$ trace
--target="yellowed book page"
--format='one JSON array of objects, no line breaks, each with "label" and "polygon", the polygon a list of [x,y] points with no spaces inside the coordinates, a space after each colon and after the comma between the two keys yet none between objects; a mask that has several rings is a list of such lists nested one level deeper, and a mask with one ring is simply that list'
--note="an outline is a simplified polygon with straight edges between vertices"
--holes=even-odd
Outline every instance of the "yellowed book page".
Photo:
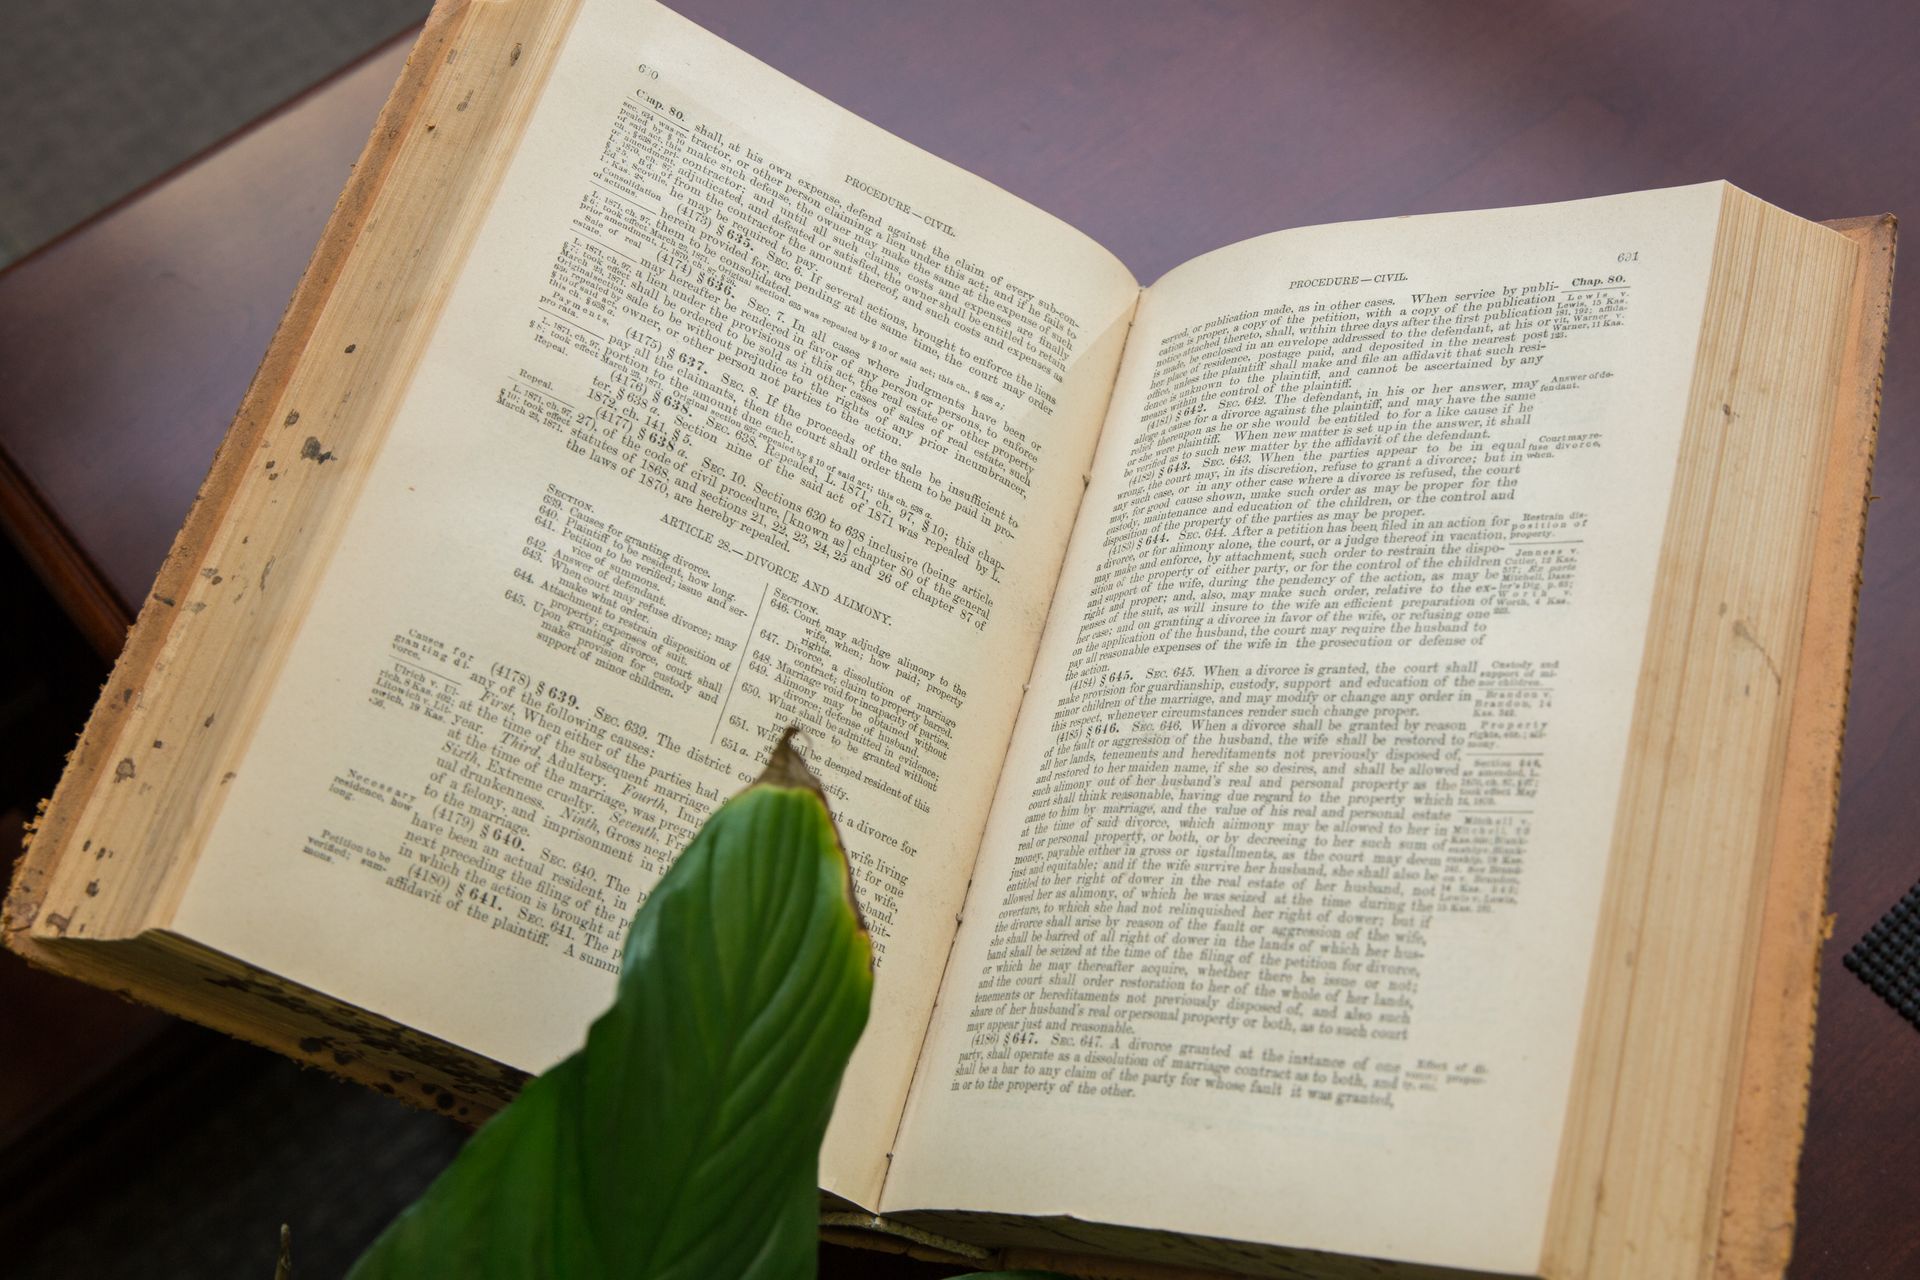
[{"label": "yellowed book page", "polygon": [[758,771],[779,728],[798,722],[846,837],[881,960],[872,1022],[848,1077],[823,1169],[832,1190],[873,1201],[1139,291],[1115,258],[1052,218],[847,114],[660,7],[602,2],[582,10],[378,457],[284,456],[265,465],[368,467],[358,504],[235,778],[174,924],[192,937],[327,993],[524,1069],[543,1068],[573,1049],[610,995],[625,923],[710,811]]},{"label": "yellowed book page", "polygon": [[1189,262],[1147,291],[995,810],[882,1207],[1036,1212],[1497,1271],[1530,1272],[1538,1262],[1636,681],[1723,189],[1717,184],[1570,204],[1313,228],[1260,238]]}]

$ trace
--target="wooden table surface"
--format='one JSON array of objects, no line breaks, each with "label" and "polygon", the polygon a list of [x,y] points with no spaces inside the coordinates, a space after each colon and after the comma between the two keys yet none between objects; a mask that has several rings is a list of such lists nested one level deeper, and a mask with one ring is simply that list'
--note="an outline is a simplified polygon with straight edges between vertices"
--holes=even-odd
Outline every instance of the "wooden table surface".
[{"label": "wooden table surface", "polygon": [[[1084,228],[1148,280],[1194,253],[1281,227],[1387,215],[1550,201],[1722,177],[1813,219],[1920,210],[1920,10],[1909,0],[1844,5],[1601,0],[1582,4],[1230,0],[1185,4],[1132,0],[673,0],[678,10],[847,107]],[[112,653],[168,546],[406,50],[395,44],[0,276],[0,516],[102,651]],[[1920,1036],[1839,967],[1842,952],[1920,875],[1920,797],[1913,770],[1920,753],[1920,334],[1896,305],[1866,558],[1830,907],[1838,918],[1824,973],[1811,1114],[1801,1178],[1796,1280],[1920,1275],[1920,1113],[1907,1090],[1920,1082]]]}]

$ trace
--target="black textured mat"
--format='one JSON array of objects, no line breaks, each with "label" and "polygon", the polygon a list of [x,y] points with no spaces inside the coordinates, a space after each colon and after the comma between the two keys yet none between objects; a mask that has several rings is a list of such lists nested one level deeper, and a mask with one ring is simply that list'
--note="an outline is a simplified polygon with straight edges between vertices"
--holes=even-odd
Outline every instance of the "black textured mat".
[{"label": "black textured mat", "polygon": [[1890,909],[1844,957],[1843,964],[1905,1018],[1920,1029],[1920,884],[1916,884]]}]

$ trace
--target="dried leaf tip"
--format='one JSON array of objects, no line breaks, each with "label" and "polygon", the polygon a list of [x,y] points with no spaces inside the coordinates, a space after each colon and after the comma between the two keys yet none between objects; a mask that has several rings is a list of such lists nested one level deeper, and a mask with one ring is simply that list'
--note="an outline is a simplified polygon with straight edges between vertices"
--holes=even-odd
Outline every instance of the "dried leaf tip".
[{"label": "dried leaf tip", "polygon": [[862,935],[870,932],[859,902],[852,874],[852,868],[826,793],[795,747],[795,741],[804,733],[798,725],[789,725],[774,748],[764,769],[753,785],[767,785],[810,790],[817,796],[826,812],[838,851],[846,897]]},{"label": "dried leaf tip", "polygon": [[820,796],[824,805],[826,801],[824,790],[795,747],[795,739],[803,732],[798,725],[789,725],[772,752],[765,768],[754,784],[808,789]]}]

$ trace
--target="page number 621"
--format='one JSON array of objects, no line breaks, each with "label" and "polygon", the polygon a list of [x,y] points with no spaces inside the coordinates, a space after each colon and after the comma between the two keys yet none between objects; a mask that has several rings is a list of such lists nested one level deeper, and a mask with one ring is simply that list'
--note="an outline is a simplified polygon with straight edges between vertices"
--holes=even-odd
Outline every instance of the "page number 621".
[{"label": "page number 621", "polygon": [[1621,263],[1634,262],[1638,260],[1639,254],[1638,250],[1620,252],[1616,256],[1616,262]]}]

